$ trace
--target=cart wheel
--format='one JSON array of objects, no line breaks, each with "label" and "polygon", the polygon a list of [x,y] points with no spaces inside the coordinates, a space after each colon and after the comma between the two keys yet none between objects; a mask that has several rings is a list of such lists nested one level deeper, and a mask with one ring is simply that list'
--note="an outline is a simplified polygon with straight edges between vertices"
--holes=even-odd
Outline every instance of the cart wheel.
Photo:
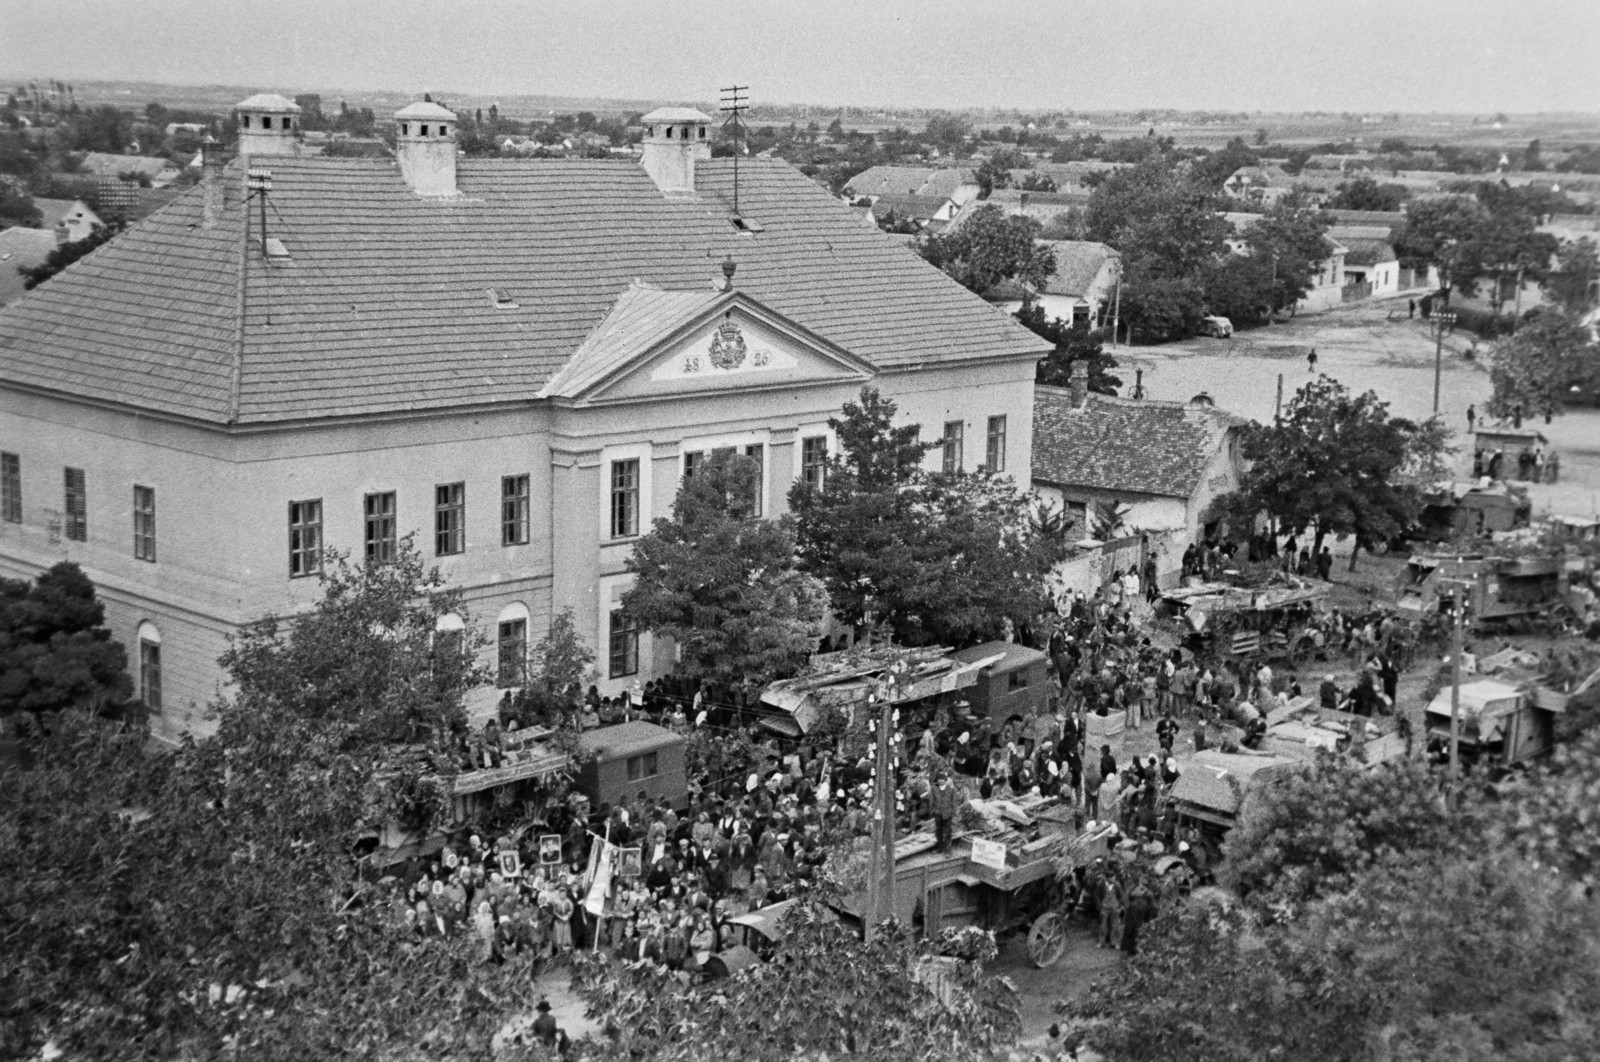
[{"label": "cart wheel", "polygon": [[1065,926],[1059,914],[1051,911],[1041,916],[1032,923],[1027,940],[1028,955],[1033,965],[1038,968],[1047,968],[1057,962],[1064,953],[1066,942]]},{"label": "cart wheel", "polygon": [[1308,660],[1313,644],[1312,639],[1307,636],[1299,636],[1292,641],[1288,654],[1288,660],[1292,669],[1299,670]]}]

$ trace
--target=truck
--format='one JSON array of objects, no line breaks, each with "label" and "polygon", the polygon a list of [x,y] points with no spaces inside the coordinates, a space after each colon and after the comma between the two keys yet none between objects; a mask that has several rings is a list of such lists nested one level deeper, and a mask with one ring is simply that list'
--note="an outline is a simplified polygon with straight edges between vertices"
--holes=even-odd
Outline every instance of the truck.
[{"label": "truck", "polygon": [[[1498,679],[1481,679],[1461,685],[1457,713],[1462,763],[1483,767],[1497,774],[1521,766],[1553,749],[1555,716],[1566,709],[1567,696],[1533,682],[1512,683]],[[1447,684],[1426,707],[1426,728],[1430,747],[1448,749],[1451,732],[1452,688]]]},{"label": "truck", "polygon": [[631,721],[584,732],[578,740],[580,755],[576,784],[597,806],[608,804],[619,806],[629,797],[642,792],[652,801],[665,797],[674,808],[681,811],[688,807],[686,740],[681,734],[646,721]]},{"label": "truck", "polygon": [[1475,553],[1419,554],[1410,557],[1396,589],[1396,609],[1403,618],[1414,619],[1436,615],[1448,607],[1456,585],[1465,584],[1468,617],[1477,625],[1527,625],[1535,621],[1570,623],[1576,618],[1567,595],[1568,566],[1564,556],[1554,554],[1514,557]]}]

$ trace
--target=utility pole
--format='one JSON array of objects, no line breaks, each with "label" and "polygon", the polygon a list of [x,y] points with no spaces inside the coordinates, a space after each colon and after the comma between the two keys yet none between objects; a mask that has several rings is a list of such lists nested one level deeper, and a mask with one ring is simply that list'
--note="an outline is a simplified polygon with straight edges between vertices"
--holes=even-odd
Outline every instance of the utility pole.
[{"label": "utility pole", "polygon": [[889,665],[869,700],[874,705],[874,715],[869,723],[873,739],[874,763],[874,819],[868,864],[869,884],[869,910],[864,927],[866,940],[871,943],[877,925],[896,917],[895,892],[897,794],[895,774],[898,763],[896,741],[899,713],[896,707],[903,688],[903,679],[910,667],[901,657]]},{"label": "utility pole", "polygon": [[1442,371],[1442,340],[1445,327],[1454,323],[1456,316],[1453,312],[1437,312],[1433,314],[1435,322],[1436,338],[1436,357],[1433,402],[1432,410],[1435,415],[1439,414]]},{"label": "utility pole", "polygon": [[1118,347],[1117,334],[1120,324],[1120,296],[1122,284],[1120,265],[1114,295],[1114,302],[1112,326],[1112,348]]},{"label": "utility pole", "polygon": [[[1460,578],[1453,578],[1447,581],[1451,590],[1452,644],[1451,657],[1452,669],[1451,718],[1450,736],[1449,767],[1452,776],[1459,776],[1460,714],[1460,695],[1462,667],[1464,619],[1466,608],[1466,596],[1470,583]],[[1457,559],[1458,572],[1462,561]]]},{"label": "utility pole", "polygon": [[741,114],[748,109],[747,97],[742,94],[748,91],[748,86],[733,85],[720,90],[723,94],[720,108],[722,112],[730,114],[723,126],[732,125],[734,138],[733,153],[734,162],[733,173],[733,212],[736,217],[740,216],[739,201],[739,157],[743,143]]},{"label": "utility pole", "polygon": [[1274,421],[1276,426],[1281,425],[1281,410],[1283,397],[1284,377],[1284,373],[1278,374],[1275,404]]}]

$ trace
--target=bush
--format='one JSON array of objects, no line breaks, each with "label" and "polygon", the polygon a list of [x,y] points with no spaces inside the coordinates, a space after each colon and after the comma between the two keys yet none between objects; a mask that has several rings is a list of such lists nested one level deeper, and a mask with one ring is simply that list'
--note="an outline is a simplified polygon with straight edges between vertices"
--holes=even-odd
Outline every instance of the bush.
[{"label": "bush", "polygon": [[1517,330],[1518,322],[1514,315],[1502,314],[1498,315],[1469,307],[1453,308],[1449,311],[1455,314],[1453,329],[1469,331],[1485,339],[1492,339],[1511,334]]}]

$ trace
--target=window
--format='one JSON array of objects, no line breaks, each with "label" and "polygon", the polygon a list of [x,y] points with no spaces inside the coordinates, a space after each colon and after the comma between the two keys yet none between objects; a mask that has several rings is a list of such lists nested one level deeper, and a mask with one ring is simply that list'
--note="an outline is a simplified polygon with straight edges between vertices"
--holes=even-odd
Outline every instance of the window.
[{"label": "window", "polygon": [[5,522],[20,523],[22,519],[22,502],[20,464],[20,456],[13,453],[0,453],[0,516]]},{"label": "window", "polygon": [[621,609],[610,612],[609,649],[609,677],[613,679],[637,674],[639,669],[638,659],[639,633],[636,622],[629,619]]},{"label": "window", "polygon": [[758,518],[763,515],[764,507],[763,489],[764,485],[764,446],[758,443],[745,446],[742,454],[756,464],[756,472],[753,487],[753,496],[745,500],[744,508],[747,515]]},{"label": "window", "polygon": [[945,422],[943,442],[943,473],[953,473],[963,471],[964,421]]},{"label": "window", "polygon": [[530,475],[522,475],[502,477],[502,546],[528,544],[530,535]]},{"label": "window", "polygon": [[686,479],[692,477],[704,461],[706,454],[700,451],[686,452],[683,456],[683,474]]},{"label": "window", "polygon": [[161,646],[159,633],[153,625],[147,622],[141,624],[139,630],[139,690],[140,700],[151,713],[159,713],[162,709],[161,664]]},{"label": "window", "polygon": [[67,468],[64,471],[65,495],[65,517],[64,524],[66,537],[71,540],[80,541],[87,541],[87,512],[85,471],[81,469]]},{"label": "window", "polygon": [[1027,688],[1029,684],[1029,678],[1026,670],[1020,669],[1011,673],[1009,677],[1008,684],[1009,689],[1013,691]]},{"label": "window", "polygon": [[636,781],[655,776],[659,774],[658,756],[657,752],[649,752],[637,756],[629,757],[627,761],[627,777],[630,782]]},{"label": "window", "polygon": [[319,499],[289,503],[289,530],[290,578],[310,576],[321,571],[322,533],[322,501]]},{"label": "window", "polygon": [[392,564],[396,557],[396,492],[382,492],[364,495],[364,537],[365,559],[368,564]]},{"label": "window", "polygon": [[828,441],[826,436],[804,437],[801,443],[801,480],[809,488],[819,491],[823,488],[827,457],[827,445]]},{"label": "window", "polygon": [[523,686],[527,652],[527,621],[523,619],[501,620],[498,626],[498,686],[503,687]]},{"label": "window", "polygon": [[464,552],[464,483],[436,485],[436,556],[452,555]]},{"label": "window", "polygon": [[464,663],[464,647],[465,625],[463,620],[458,614],[451,612],[437,618],[433,648],[433,666],[436,674],[456,675]]},{"label": "window", "polygon": [[1006,431],[1006,416],[992,416],[988,420],[986,467],[990,473],[999,473],[1005,471]]},{"label": "window", "polygon": [[135,558],[143,561],[156,562],[156,529],[155,492],[153,488],[135,485],[133,489],[133,519],[134,553]]},{"label": "window", "polygon": [[260,120],[262,129],[270,129],[272,126],[272,120],[270,116],[262,116]]},{"label": "window", "polygon": [[613,461],[611,465],[611,537],[615,539],[633,536],[639,534],[640,508],[640,460],[635,458],[625,460]]}]

